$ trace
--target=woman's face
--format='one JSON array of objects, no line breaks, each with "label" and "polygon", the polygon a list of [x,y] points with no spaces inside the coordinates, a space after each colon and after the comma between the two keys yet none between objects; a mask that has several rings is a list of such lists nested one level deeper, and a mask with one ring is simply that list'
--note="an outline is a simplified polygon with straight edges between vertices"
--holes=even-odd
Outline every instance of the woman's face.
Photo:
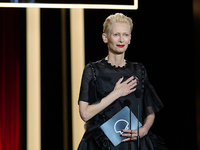
[{"label": "woman's face", "polygon": [[108,47],[109,51],[115,54],[121,54],[125,52],[128,47],[129,43],[130,45],[131,36],[129,26],[125,23],[116,23],[112,25],[109,35],[103,34],[103,41],[108,44]]}]

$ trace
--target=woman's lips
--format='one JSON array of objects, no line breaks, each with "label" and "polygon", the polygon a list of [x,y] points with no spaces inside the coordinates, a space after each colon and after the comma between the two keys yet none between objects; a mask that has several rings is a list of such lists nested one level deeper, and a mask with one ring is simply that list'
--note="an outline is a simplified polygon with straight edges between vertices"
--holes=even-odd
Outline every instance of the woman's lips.
[{"label": "woman's lips", "polygon": [[118,47],[122,48],[126,45],[117,45]]}]

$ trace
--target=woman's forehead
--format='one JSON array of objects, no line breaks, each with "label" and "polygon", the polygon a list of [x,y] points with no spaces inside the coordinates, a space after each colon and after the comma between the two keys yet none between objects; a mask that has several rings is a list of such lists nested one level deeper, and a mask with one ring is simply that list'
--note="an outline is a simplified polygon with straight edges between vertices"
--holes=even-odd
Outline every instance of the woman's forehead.
[{"label": "woman's forehead", "polygon": [[119,23],[117,22],[113,24],[110,29],[110,32],[117,31],[131,32],[130,31],[130,27],[125,23]]}]

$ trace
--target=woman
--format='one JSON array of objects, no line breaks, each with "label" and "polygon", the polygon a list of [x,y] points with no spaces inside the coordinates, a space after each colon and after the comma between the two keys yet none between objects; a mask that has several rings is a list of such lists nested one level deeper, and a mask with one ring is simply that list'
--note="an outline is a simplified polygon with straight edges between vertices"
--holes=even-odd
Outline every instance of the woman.
[{"label": "woman", "polygon": [[[120,135],[127,137],[120,144],[115,147],[109,140],[100,128],[101,125],[112,117],[124,107],[124,101],[128,99],[131,103],[130,108],[133,113],[137,116],[137,102],[139,102],[140,110],[140,117],[139,119],[142,124],[139,131],[141,150],[152,150],[156,149],[156,141],[152,141],[152,137],[156,138],[149,131],[154,121],[156,111],[157,113],[163,106],[154,89],[148,81],[148,79],[146,71],[142,64],[129,62],[125,58],[125,53],[131,40],[131,34],[133,26],[132,19],[120,13],[116,13],[115,15],[111,15],[107,17],[103,25],[103,32],[102,36],[104,43],[107,43],[108,47],[108,56],[96,62],[87,64],[83,73],[79,98],[79,110],[82,120],[86,122],[86,131],[82,139],[78,149],[81,150],[88,150],[113,149],[117,150],[128,149],[131,145],[132,149],[137,149],[137,130],[123,130],[124,133]],[[135,93],[136,89],[142,91],[142,95],[136,98]]]}]

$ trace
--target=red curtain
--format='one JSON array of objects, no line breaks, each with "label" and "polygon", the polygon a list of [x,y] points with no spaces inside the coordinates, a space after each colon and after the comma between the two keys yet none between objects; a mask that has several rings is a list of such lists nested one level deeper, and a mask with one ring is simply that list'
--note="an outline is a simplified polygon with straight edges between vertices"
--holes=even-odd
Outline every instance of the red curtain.
[{"label": "red curtain", "polygon": [[19,9],[4,8],[0,8],[0,150],[20,150],[21,146],[20,121],[21,123],[20,112],[20,16]]}]

